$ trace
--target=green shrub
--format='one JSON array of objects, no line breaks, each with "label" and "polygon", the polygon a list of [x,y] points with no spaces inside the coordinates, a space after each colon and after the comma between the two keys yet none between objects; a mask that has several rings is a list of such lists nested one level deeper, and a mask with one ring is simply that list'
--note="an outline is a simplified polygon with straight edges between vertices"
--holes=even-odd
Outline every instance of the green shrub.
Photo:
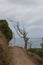
[{"label": "green shrub", "polygon": [[41,57],[43,57],[43,50],[40,48],[32,48],[27,50],[33,53],[35,53]]},{"label": "green shrub", "polygon": [[0,30],[5,36],[8,41],[9,42],[12,38],[12,30],[10,29],[6,20],[0,20]]}]

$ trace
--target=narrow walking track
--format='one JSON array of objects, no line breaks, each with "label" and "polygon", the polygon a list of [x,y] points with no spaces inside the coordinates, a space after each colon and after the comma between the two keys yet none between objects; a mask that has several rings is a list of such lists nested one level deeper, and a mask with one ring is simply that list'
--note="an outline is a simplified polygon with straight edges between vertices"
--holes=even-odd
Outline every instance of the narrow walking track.
[{"label": "narrow walking track", "polygon": [[27,56],[26,52],[23,48],[17,47],[12,47],[10,48],[9,49],[10,62],[10,65],[37,65],[30,59],[31,58]]}]

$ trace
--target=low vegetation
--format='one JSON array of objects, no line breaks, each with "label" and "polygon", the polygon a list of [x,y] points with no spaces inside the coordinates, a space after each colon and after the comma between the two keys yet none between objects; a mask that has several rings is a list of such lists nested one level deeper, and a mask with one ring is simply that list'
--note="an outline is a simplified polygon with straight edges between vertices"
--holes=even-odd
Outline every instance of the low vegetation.
[{"label": "low vegetation", "polygon": [[38,55],[42,58],[43,58],[43,49],[39,48],[31,48],[27,50]]}]

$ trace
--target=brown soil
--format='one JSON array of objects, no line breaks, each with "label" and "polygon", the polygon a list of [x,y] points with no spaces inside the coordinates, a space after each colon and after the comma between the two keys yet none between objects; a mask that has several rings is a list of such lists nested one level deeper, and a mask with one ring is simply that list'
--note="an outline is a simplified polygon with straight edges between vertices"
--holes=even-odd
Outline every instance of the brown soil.
[{"label": "brown soil", "polygon": [[4,35],[0,32],[0,65],[8,65],[9,64],[8,55],[8,48],[7,41]]},{"label": "brown soil", "polygon": [[36,65],[29,56],[27,56],[26,50],[22,48],[18,47],[9,47],[9,55],[10,59],[9,59],[10,61],[10,65]]}]

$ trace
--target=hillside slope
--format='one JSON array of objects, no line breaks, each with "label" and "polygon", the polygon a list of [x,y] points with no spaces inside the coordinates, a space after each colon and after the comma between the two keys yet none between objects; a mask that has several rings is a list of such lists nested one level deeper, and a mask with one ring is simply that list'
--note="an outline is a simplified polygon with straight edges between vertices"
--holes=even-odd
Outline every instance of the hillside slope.
[{"label": "hillside slope", "polygon": [[8,48],[7,41],[3,34],[0,32],[0,65],[9,65],[8,58]]}]

